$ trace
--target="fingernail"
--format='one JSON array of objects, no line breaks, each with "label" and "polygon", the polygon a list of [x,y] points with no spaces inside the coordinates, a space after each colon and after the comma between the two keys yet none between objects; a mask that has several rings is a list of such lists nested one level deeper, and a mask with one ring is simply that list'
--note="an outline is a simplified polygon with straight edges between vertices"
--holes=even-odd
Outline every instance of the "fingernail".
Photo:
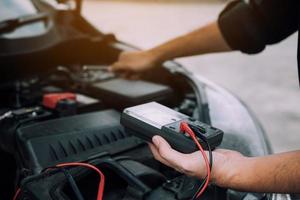
[{"label": "fingernail", "polygon": [[157,146],[159,145],[159,138],[156,136],[155,135],[152,139],[153,143]]}]

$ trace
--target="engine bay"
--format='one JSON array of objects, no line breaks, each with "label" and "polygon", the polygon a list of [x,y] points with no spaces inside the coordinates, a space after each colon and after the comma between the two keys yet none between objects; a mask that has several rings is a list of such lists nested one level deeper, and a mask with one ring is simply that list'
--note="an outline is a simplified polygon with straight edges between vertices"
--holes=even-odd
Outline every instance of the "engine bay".
[{"label": "engine bay", "polygon": [[[207,124],[212,124],[205,88],[196,84],[187,71],[174,62],[164,63],[164,66],[143,74],[139,80],[127,80],[107,70],[109,65],[116,61],[120,52],[137,49],[116,39],[113,34],[103,34],[80,15],[80,2],[75,10],[61,9],[61,5],[56,7],[52,5],[48,1],[30,0],[30,4],[42,15],[38,22],[46,32],[42,34],[36,34],[36,30],[29,27],[36,25],[28,22],[27,26],[34,34],[27,37],[7,38],[0,34],[0,72],[0,157],[2,161],[0,167],[0,199],[11,199],[17,194],[17,199],[82,200],[96,199],[99,179],[96,173],[89,169],[78,166],[63,170],[55,166],[64,163],[89,163],[103,171],[105,178],[104,199],[115,200],[161,199],[172,200],[184,200],[191,199],[201,184],[201,180],[182,174],[156,161],[150,151],[146,142],[130,134],[120,123],[120,116],[124,108],[154,101]],[[220,200],[267,199],[266,194],[256,194],[234,191],[211,184],[200,199]],[[247,140],[235,141],[240,138],[239,134],[230,135],[224,131],[225,140],[223,147],[238,150],[248,149]],[[225,107],[217,98],[224,98],[217,95],[215,105],[219,106],[214,112],[223,112]],[[75,181],[82,195],[80,199],[72,186]],[[16,31],[24,25],[20,24],[15,27]],[[228,122],[226,115],[220,119]],[[39,17],[34,13],[32,17]],[[213,95],[219,92],[213,91]]]},{"label": "engine bay", "polygon": [[[52,73],[45,76],[35,76],[1,85],[1,93],[2,93],[0,114],[1,140],[1,156],[7,161],[1,172],[8,178],[0,184],[5,188],[2,195],[10,199],[18,186],[24,191],[19,198],[35,198],[40,199],[49,198],[46,194],[40,191],[39,187],[49,188],[49,193],[56,195],[55,199],[73,199],[73,194],[62,171],[50,172],[46,170],[60,163],[75,162],[88,162],[100,167],[104,172],[107,178],[107,185],[105,191],[104,199],[189,199],[195,191],[195,187],[189,186],[197,184],[197,180],[183,175],[155,161],[148,147],[147,143],[127,133],[120,123],[120,114],[124,108],[152,101],[156,101],[185,114],[193,116],[197,110],[197,101],[192,88],[186,83],[183,78],[175,75],[169,76],[166,69],[159,70],[160,75],[167,74],[164,80],[159,82],[154,78],[156,73],[148,75],[139,80],[127,80],[119,77],[109,72],[102,66],[71,66],[66,67],[58,66]],[[95,174],[88,170],[75,168],[70,170],[86,199],[95,199],[97,182]],[[180,82],[180,87],[175,85]],[[172,81],[168,81],[171,76]]]}]

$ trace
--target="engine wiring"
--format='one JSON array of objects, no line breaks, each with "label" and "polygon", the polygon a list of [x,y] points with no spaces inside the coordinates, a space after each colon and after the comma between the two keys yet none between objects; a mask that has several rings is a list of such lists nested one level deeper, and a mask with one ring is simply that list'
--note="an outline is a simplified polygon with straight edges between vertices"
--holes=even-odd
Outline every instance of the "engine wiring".
[{"label": "engine wiring", "polygon": [[22,189],[18,188],[15,193],[13,197],[13,200],[17,200],[18,197],[21,191],[21,190]]},{"label": "engine wiring", "polygon": [[102,200],[103,198],[104,189],[105,185],[105,177],[103,173],[96,167],[93,165],[86,163],[82,163],[75,162],[71,163],[64,163],[56,165],[56,167],[73,167],[80,166],[92,169],[97,172],[100,177],[100,180],[98,188],[97,200]]},{"label": "engine wiring", "polygon": [[[211,175],[212,163],[213,162],[212,155],[212,151],[210,146],[207,140],[206,141],[203,137],[199,137],[206,143],[209,153],[209,160],[203,148],[199,142],[195,133],[196,132],[197,132],[196,128],[190,125],[186,122],[181,122],[180,126],[180,130],[188,134],[193,140],[199,149],[204,159],[207,172],[207,175],[201,184],[199,188],[192,198],[192,200],[196,200],[204,193],[208,186]],[[104,189],[105,185],[105,177],[103,173],[98,168],[93,165],[86,163],[74,162],[70,162],[72,163],[62,163],[55,166],[54,168],[62,168],[62,170],[70,184],[78,200],[83,200],[82,194],[80,192],[73,178],[68,172],[68,171],[64,169],[67,167],[79,167],[79,166],[91,169],[95,171],[96,171],[100,178],[98,189],[97,198],[97,200],[102,200],[103,198]],[[13,198],[13,200],[17,200],[20,193],[21,193],[21,188],[17,189],[15,194]],[[48,169],[52,169],[52,166],[51,168]]]},{"label": "engine wiring", "polygon": [[208,160],[207,156],[205,153],[203,148],[199,142],[194,131],[192,129],[187,122],[181,122],[180,126],[180,130],[188,134],[193,140],[199,149],[204,159],[206,167],[207,173],[207,175],[203,181],[199,188],[195,194],[192,199],[195,200],[197,199],[204,193],[208,186],[211,175],[212,161],[212,154],[211,149],[207,141],[204,142],[208,145],[209,155],[210,159]]},{"label": "engine wiring", "polygon": [[9,111],[5,113],[0,116],[0,121],[1,121],[12,116],[12,111]]},{"label": "engine wiring", "polygon": [[[103,200],[104,189],[105,185],[105,177],[103,173],[98,168],[93,165],[86,163],[74,162],[70,162],[72,163],[62,163],[55,166],[54,168],[58,168],[73,167],[77,167],[79,166],[91,169],[95,171],[96,171],[100,178],[98,189],[97,198],[96,200]],[[19,187],[16,191],[15,196],[14,194],[13,200],[17,200],[19,195],[21,191],[21,190]],[[53,167],[48,168],[51,169],[53,169]],[[70,175],[66,174],[64,174],[68,176]],[[73,186],[72,185],[71,186],[74,190]],[[80,194],[79,196],[76,197],[80,197]],[[69,180],[71,180],[70,178]],[[77,193],[76,195],[78,195]]]},{"label": "engine wiring", "polygon": [[61,168],[61,170],[64,174],[72,189],[77,199],[78,200],[84,200],[84,198],[77,185],[73,177],[67,169],[63,168]]}]

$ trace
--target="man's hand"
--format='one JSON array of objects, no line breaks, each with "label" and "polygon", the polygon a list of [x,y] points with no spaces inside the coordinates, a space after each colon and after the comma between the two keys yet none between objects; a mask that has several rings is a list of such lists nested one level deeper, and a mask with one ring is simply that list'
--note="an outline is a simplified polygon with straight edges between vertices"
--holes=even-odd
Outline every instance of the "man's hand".
[{"label": "man's hand", "polygon": [[[300,193],[300,186],[299,182],[300,176],[300,151],[296,151],[278,154],[269,155],[261,157],[246,157],[235,151],[220,149],[213,151],[213,163],[211,180],[210,181],[222,187],[251,192],[287,193]],[[190,176],[195,176],[203,179],[207,174],[204,161],[200,152],[196,152],[189,154],[185,154],[175,151],[161,136],[154,136],[152,140],[154,144],[149,144],[151,150],[155,158],[156,159],[164,164]]]},{"label": "man's hand", "polygon": [[120,54],[118,61],[112,64],[110,68],[111,71],[122,75],[128,78],[133,78],[137,77],[139,73],[149,70],[159,65],[158,61],[155,55],[155,54],[150,51],[138,51],[134,52],[124,52]]},{"label": "man's hand", "polygon": [[[200,151],[195,152],[190,154],[184,154],[172,149],[170,145],[168,144],[166,140],[159,136],[154,136],[152,140],[153,140],[153,144],[149,144],[151,150],[155,158],[155,159],[168,166],[173,168],[182,173],[186,174],[190,176],[195,176],[202,179],[206,177],[207,173],[204,160]],[[244,157],[239,153],[234,151],[217,149],[213,153],[213,161],[212,176],[211,181],[217,184],[222,185],[224,174],[225,173],[223,169],[226,169],[226,165],[228,165],[228,161],[236,160],[242,160]],[[208,152],[205,153],[208,155]]]}]

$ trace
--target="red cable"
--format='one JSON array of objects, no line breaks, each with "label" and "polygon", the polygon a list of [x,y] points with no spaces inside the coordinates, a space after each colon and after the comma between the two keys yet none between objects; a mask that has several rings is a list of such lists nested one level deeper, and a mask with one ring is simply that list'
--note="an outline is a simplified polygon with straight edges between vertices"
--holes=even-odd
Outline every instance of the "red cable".
[{"label": "red cable", "polygon": [[97,200],[102,200],[103,198],[104,189],[105,183],[105,177],[103,173],[96,167],[90,164],[84,163],[79,163],[73,162],[75,163],[64,163],[56,165],[56,167],[63,167],[76,166],[80,166],[92,169],[94,170],[99,174],[100,178],[100,182],[98,188]]},{"label": "red cable", "polygon": [[200,151],[205,161],[206,166],[207,170],[207,177],[206,181],[204,185],[197,195],[196,197],[199,198],[204,192],[208,186],[211,174],[210,168],[209,161],[201,145],[198,141],[196,137],[194,132],[193,131],[186,122],[181,122],[180,127],[181,131],[183,131],[189,134],[190,136],[196,144]]},{"label": "red cable", "polygon": [[20,194],[21,190],[19,187],[16,191],[16,192],[13,197],[13,200],[17,200],[18,195]]},{"label": "red cable", "polygon": [[[84,163],[80,163],[74,162],[72,163],[64,163],[56,165],[56,167],[65,167],[76,166],[80,166],[92,169],[96,171],[100,176],[100,182],[98,188],[97,200],[102,200],[103,198],[104,189],[105,183],[105,177],[103,173],[96,167],[90,164]],[[20,187],[16,192],[13,198],[13,200],[17,200],[17,198],[19,194],[21,191]]]}]

